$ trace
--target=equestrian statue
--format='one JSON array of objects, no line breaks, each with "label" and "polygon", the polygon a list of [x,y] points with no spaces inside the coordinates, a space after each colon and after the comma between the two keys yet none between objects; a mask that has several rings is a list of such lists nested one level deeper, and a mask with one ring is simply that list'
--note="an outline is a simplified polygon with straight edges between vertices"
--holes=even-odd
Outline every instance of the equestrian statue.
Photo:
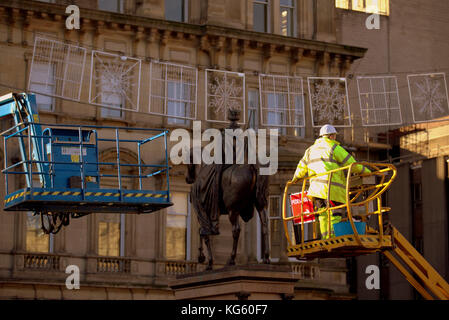
[{"label": "equestrian statue", "polygon": [[[213,265],[213,255],[210,240],[210,236],[219,234],[219,215],[227,215],[232,225],[233,246],[227,265],[235,265],[235,261],[240,233],[240,227],[239,216],[246,223],[253,218],[255,208],[258,212],[261,224],[262,238],[262,255],[263,263],[269,263],[268,231],[268,221],[266,209],[268,202],[268,190],[269,180],[267,175],[259,175],[259,164],[239,164],[235,161],[231,164],[207,164],[194,164],[191,160],[187,166],[186,182],[191,185],[191,201],[197,214],[200,227],[200,241],[198,261],[201,263],[205,262],[206,258],[203,252],[203,242],[206,246],[209,258],[207,270],[211,270]],[[227,116],[230,123],[228,129],[238,129],[239,111],[230,109]],[[235,160],[235,146],[233,142],[233,152]],[[224,130],[222,130],[222,137],[225,135]],[[225,157],[224,151],[221,157]],[[190,157],[192,161],[192,151]]]}]

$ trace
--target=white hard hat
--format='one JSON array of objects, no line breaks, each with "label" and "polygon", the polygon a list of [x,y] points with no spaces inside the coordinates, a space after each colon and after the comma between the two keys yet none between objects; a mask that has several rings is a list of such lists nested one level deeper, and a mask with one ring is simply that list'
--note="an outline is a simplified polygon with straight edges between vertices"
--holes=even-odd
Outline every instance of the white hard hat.
[{"label": "white hard hat", "polygon": [[331,125],[327,124],[321,127],[319,135],[322,136],[324,135],[337,134],[337,132],[335,128]]}]

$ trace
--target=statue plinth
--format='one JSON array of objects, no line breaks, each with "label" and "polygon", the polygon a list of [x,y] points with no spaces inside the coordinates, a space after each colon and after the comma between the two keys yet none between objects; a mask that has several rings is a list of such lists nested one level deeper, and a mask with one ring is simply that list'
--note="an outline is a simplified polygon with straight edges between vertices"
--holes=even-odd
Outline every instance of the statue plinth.
[{"label": "statue plinth", "polygon": [[297,280],[291,272],[290,268],[271,265],[265,265],[256,264],[252,265],[243,265],[227,267],[220,269],[179,276],[169,284],[173,291],[177,300],[191,299],[222,300],[274,300],[289,299],[293,298],[294,292],[294,287]]}]

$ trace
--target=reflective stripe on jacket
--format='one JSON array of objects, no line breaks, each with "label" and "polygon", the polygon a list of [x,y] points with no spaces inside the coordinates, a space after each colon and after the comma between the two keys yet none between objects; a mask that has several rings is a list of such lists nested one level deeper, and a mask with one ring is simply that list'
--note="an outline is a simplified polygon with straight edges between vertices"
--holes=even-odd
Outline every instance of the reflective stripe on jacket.
[{"label": "reflective stripe on jacket", "polygon": [[[304,177],[319,174],[342,167],[347,166],[357,161],[336,141],[325,137],[321,137],[315,141],[313,145],[307,149],[303,157],[298,164],[294,177],[294,181]],[[346,177],[343,170],[332,173],[332,176],[329,196],[330,200],[342,203],[346,203]],[[328,199],[328,175],[324,175],[310,179],[310,184],[308,192],[308,196],[324,199]],[[370,170],[360,164],[353,166],[353,172],[358,173],[370,172]]]}]

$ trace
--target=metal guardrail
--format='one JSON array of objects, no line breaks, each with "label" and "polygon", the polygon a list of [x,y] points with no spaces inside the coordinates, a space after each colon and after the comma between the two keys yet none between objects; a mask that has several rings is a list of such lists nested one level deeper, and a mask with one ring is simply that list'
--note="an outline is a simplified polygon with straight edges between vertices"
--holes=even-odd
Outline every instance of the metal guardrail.
[{"label": "metal guardrail", "polygon": [[[33,190],[33,177],[39,176],[41,181],[41,187],[53,189],[55,182],[54,166],[63,165],[70,167],[75,167],[79,169],[80,188],[84,191],[88,191],[87,183],[86,167],[95,166],[98,170],[98,179],[106,177],[115,178],[119,189],[123,189],[122,183],[124,178],[136,179],[139,190],[143,190],[143,180],[162,174],[166,175],[167,191],[169,195],[169,170],[167,146],[168,130],[156,129],[98,126],[75,125],[61,125],[37,123],[21,123],[8,129],[0,134],[4,139],[4,168],[1,172],[5,174],[6,195],[10,193],[10,186],[9,179],[10,175],[22,175]],[[76,157],[70,162],[54,161],[45,153],[41,155],[41,159],[33,159],[33,140],[38,142],[42,150],[47,150],[46,145],[56,142],[55,138],[51,133],[51,129],[68,129],[78,131],[78,141],[70,141],[70,145],[75,145],[79,150]],[[164,149],[162,156],[164,160],[162,164],[144,164],[142,160],[142,147],[146,144],[159,139],[163,139]],[[113,143],[117,157],[115,162],[101,162],[99,158],[99,148],[102,143]],[[11,158],[7,149],[19,139],[26,144],[26,149],[21,155],[22,159],[11,164],[7,161]],[[120,154],[121,146],[125,143],[134,145],[138,163],[123,163]],[[96,146],[98,161],[86,161],[85,156],[87,146]],[[120,138],[120,133],[124,131],[147,135],[139,139],[129,139]],[[32,125],[39,125],[46,128],[41,136],[33,135],[30,129]],[[84,142],[83,131],[90,130],[95,142]],[[123,168],[134,167],[139,174],[123,174]],[[115,173],[101,173],[100,169],[106,167],[115,169]],[[49,176],[51,185],[44,185],[42,176]],[[103,133],[112,133],[116,138],[102,137]],[[43,171],[34,169],[39,163]],[[21,165],[24,170],[17,170]]]}]

